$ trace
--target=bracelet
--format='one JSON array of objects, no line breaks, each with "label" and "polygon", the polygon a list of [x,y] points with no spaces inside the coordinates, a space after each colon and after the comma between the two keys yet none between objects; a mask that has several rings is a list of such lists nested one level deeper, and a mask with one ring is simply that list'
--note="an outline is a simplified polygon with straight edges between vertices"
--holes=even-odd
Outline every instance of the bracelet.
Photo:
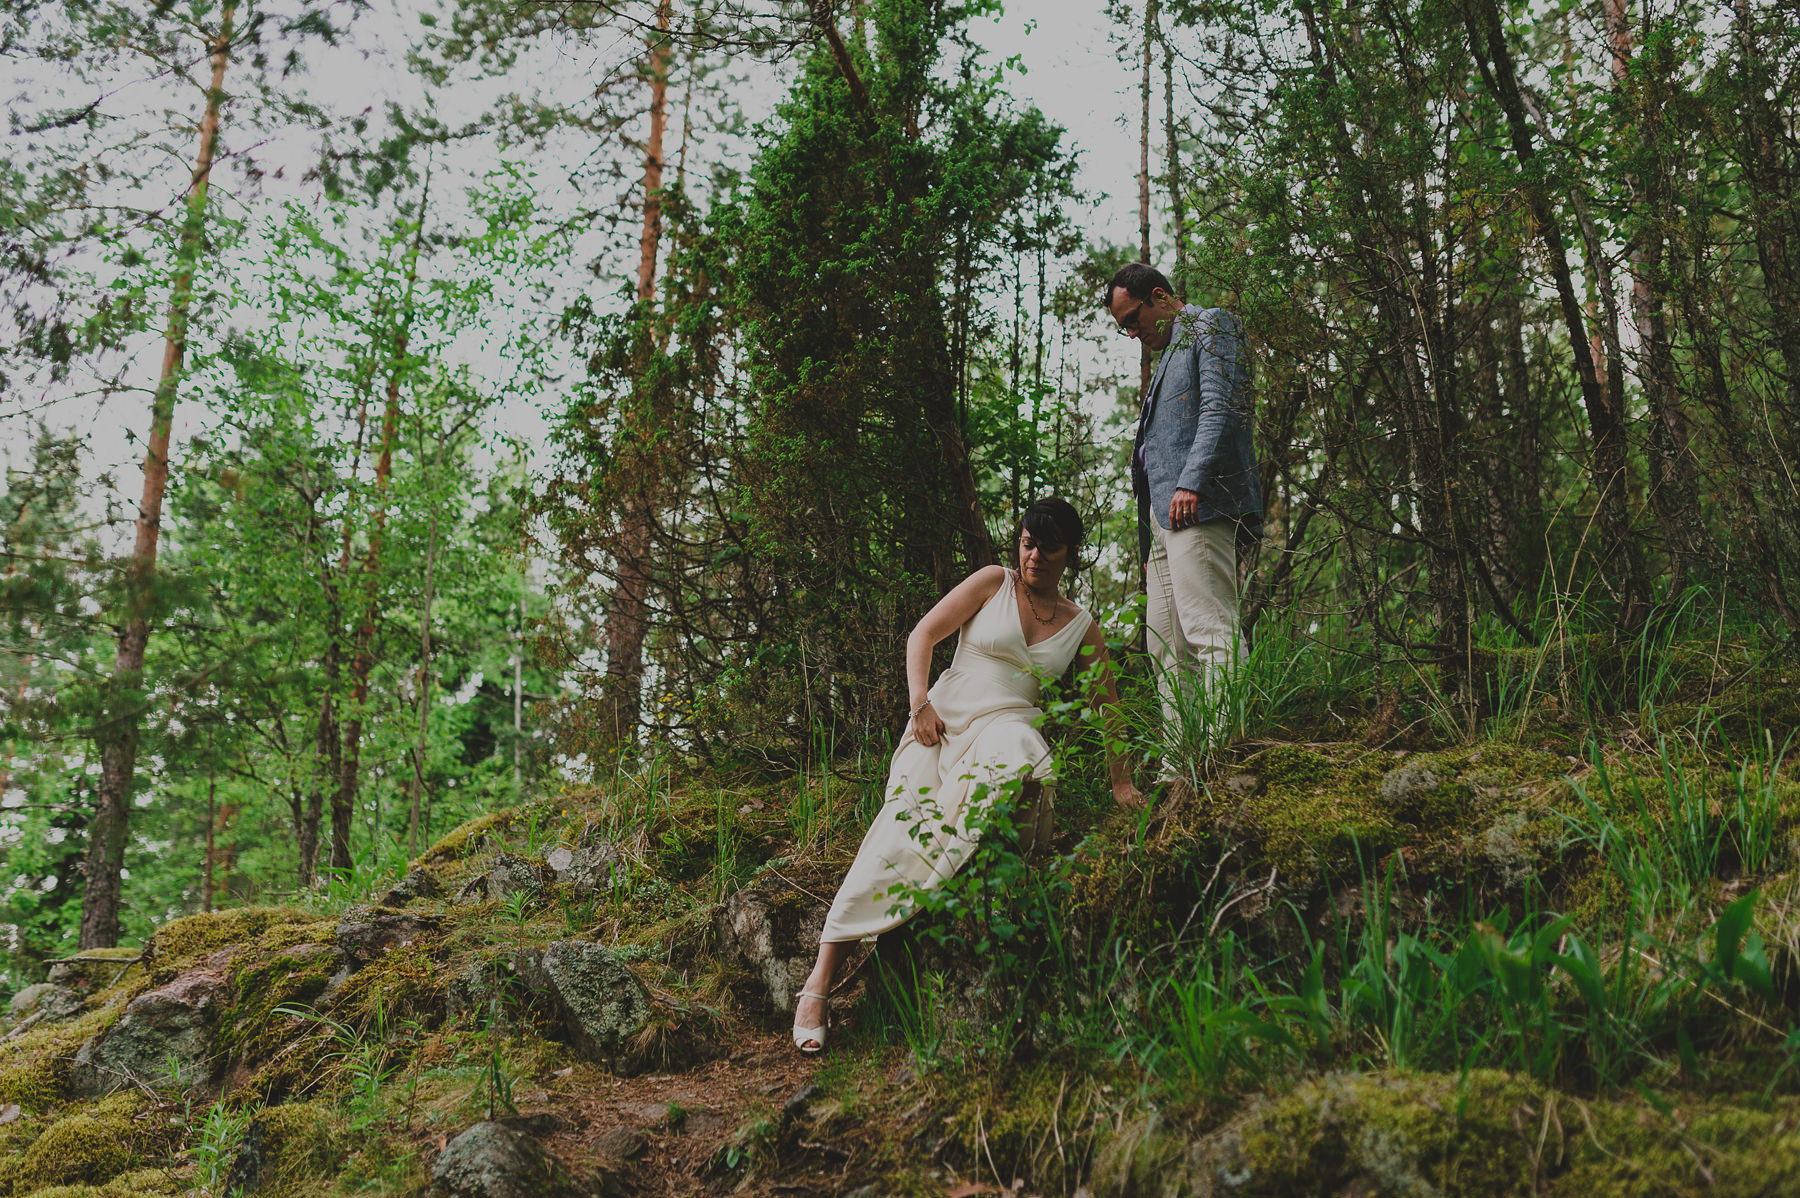
[{"label": "bracelet", "polygon": [[915,718],[923,711],[925,707],[930,705],[932,701],[928,696],[927,699],[921,702],[918,706],[913,709],[909,715],[909,721]]}]

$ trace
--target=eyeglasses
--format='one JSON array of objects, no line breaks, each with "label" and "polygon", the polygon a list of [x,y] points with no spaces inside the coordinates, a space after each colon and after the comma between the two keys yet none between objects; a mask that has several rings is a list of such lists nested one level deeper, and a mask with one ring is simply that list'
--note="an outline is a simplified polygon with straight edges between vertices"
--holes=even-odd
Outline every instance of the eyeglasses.
[{"label": "eyeglasses", "polygon": [[1119,335],[1130,337],[1139,333],[1138,322],[1143,309],[1150,300],[1146,299],[1139,301],[1127,316],[1118,320],[1117,327]]}]

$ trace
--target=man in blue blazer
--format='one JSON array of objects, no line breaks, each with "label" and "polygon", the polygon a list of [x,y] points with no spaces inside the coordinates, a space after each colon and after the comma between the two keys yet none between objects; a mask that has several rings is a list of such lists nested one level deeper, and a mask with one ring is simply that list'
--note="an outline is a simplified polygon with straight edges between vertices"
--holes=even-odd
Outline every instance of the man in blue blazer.
[{"label": "man in blue blazer", "polygon": [[1258,534],[1262,524],[1260,481],[1254,450],[1250,364],[1242,320],[1228,310],[1183,304],[1161,272],[1141,263],[1122,267],[1107,286],[1104,301],[1121,332],[1161,355],[1142,401],[1132,462],[1133,489],[1138,503],[1140,551],[1146,562],[1148,642],[1159,664],[1159,688],[1170,735],[1203,729],[1208,721],[1194,719],[1193,705],[1216,696],[1216,683],[1240,653],[1236,550],[1237,533]]}]

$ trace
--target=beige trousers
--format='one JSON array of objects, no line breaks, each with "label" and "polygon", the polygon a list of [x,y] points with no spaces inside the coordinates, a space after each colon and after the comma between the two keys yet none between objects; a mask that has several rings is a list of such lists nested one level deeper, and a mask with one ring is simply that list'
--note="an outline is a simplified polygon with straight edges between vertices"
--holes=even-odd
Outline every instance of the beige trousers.
[{"label": "beige trousers", "polygon": [[1198,704],[1216,702],[1219,683],[1241,654],[1235,548],[1235,523],[1223,518],[1176,530],[1164,529],[1151,519],[1152,544],[1147,563],[1147,648],[1158,663],[1158,684],[1169,734],[1194,723],[1192,710],[1184,722],[1182,709]]}]

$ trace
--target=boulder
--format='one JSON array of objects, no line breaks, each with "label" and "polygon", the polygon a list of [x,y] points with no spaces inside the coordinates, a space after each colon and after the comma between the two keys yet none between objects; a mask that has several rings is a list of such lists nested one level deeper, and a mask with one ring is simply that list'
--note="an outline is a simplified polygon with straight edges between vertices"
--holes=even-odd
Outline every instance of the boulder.
[{"label": "boulder", "polygon": [[431,873],[421,868],[413,868],[381,898],[381,905],[389,907],[403,907],[413,900],[443,897],[444,892],[442,887]]},{"label": "boulder", "polygon": [[252,1193],[260,1187],[291,1184],[299,1178],[328,1176],[335,1161],[331,1137],[332,1116],[327,1105],[320,1103],[287,1103],[262,1109],[253,1118],[240,1141],[224,1186],[225,1194]]},{"label": "boulder", "polygon": [[40,1023],[55,1023],[71,1019],[81,1011],[83,998],[71,987],[45,982],[25,987],[15,994],[9,1003],[8,1014],[16,1020],[38,1015]]},{"label": "boulder", "polygon": [[562,941],[549,944],[540,955],[525,951],[516,955],[515,966],[521,979],[546,1000],[561,1021],[570,1043],[590,1059],[612,1062],[625,1053],[631,1040],[649,1024],[653,1011],[651,997],[643,985],[610,950],[593,943]]},{"label": "boulder", "polygon": [[612,875],[618,860],[617,851],[609,843],[572,850],[565,848],[554,849],[545,859],[555,872],[558,881],[566,885],[578,896],[589,897],[611,889]]},{"label": "boulder", "polygon": [[828,905],[803,894],[766,873],[750,885],[732,895],[720,907],[715,921],[724,955],[748,967],[766,986],[770,1003],[777,1011],[791,1011],[798,993],[814,966]]},{"label": "boulder", "polygon": [[555,880],[555,875],[548,867],[530,859],[503,852],[496,855],[485,877],[485,893],[489,900],[503,902],[515,894],[523,893],[530,898],[535,898]]},{"label": "boulder", "polygon": [[336,931],[337,946],[355,966],[364,965],[391,950],[437,934],[443,923],[441,916],[423,913],[407,913],[380,906],[356,906],[348,909],[340,919]]},{"label": "boulder", "polygon": [[212,1081],[219,1063],[213,1052],[223,994],[229,982],[224,968],[210,965],[182,972],[169,983],[133,998],[118,1021],[83,1044],[76,1054],[69,1073],[69,1090],[77,1097],[90,1098],[110,1093],[127,1085],[166,1082],[176,1073],[184,1085],[206,1085]]},{"label": "boulder", "polygon": [[574,1198],[585,1191],[568,1172],[533,1139],[496,1121],[475,1124],[452,1140],[439,1155],[432,1171],[433,1192],[448,1198]]}]

